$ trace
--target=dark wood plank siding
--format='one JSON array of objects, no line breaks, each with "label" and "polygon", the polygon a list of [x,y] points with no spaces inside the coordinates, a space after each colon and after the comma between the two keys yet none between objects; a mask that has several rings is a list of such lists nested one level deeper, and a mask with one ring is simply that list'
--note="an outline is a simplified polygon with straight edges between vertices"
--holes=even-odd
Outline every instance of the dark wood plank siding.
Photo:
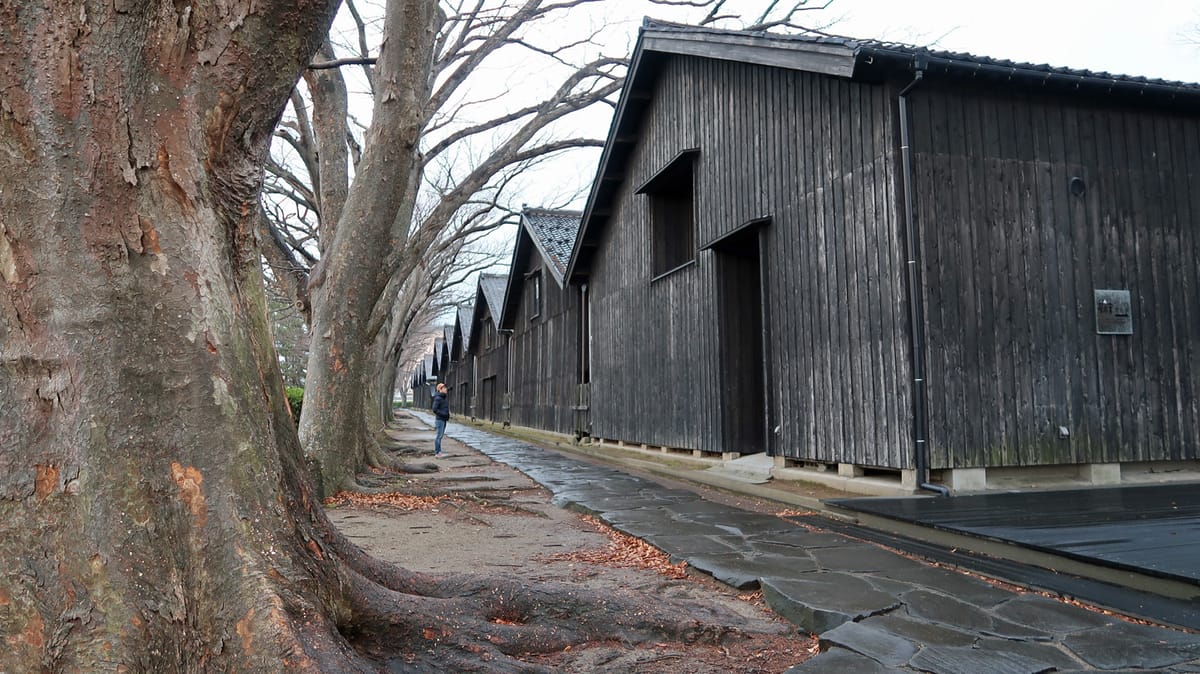
[{"label": "dark wood plank siding", "polygon": [[[652,282],[647,196],[632,192],[685,149],[698,147],[700,119],[695,106],[698,98],[713,107],[721,102],[694,70],[671,68],[653,99],[627,168],[625,181],[594,264],[589,285],[591,312],[592,352],[591,416],[593,436],[648,444],[713,449],[719,435],[717,416],[719,392],[715,370],[715,336],[710,320],[714,310],[711,292],[711,267],[703,260]],[[696,214],[701,222],[713,206],[703,187],[696,192]],[[701,155],[697,170],[718,159]]]},{"label": "dark wood plank siding", "polygon": [[[1200,421],[1195,394],[1200,384],[1200,293],[1200,244],[1196,231],[1200,177],[1200,120],[1146,110],[1100,107],[1074,100],[942,89],[930,84],[913,93],[913,120],[918,223],[922,231],[927,317],[932,467],[1009,466],[1200,459]],[[1096,335],[1093,290],[1126,288],[1132,292],[1134,335]],[[1083,178],[1087,192],[1075,196],[1069,188],[1073,177]],[[1060,438],[1059,426],[1069,429],[1070,438]]]},{"label": "dark wood plank siding", "polygon": [[471,416],[471,385],[473,380],[472,361],[471,356],[467,356],[451,362],[441,378],[447,385],[448,389],[447,401],[453,415],[467,417]]},{"label": "dark wood plank siding", "polygon": [[574,433],[573,406],[576,400],[580,371],[579,359],[580,309],[579,287],[560,288],[543,263],[541,256],[534,252],[526,269],[513,271],[524,275],[539,270],[542,277],[542,308],[538,317],[530,318],[528,283],[517,286],[523,290],[517,309],[509,345],[509,356],[512,360],[510,390],[512,399],[511,424],[563,433]]},{"label": "dark wood plank siding", "polygon": [[507,390],[508,374],[508,339],[498,332],[490,311],[485,309],[481,315],[481,320],[473,326],[472,348],[469,353],[474,371],[474,379],[472,388],[472,397],[475,417],[495,422],[502,420],[504,395]]},{"label": "dark wood plank siding", "polygon": [[793,458],[892,467],[911,466],[910,409],[903,260],[894,195],[894,112],[886,89],[810,74],[697,58],[676,58],[664,68],[627,169],[626,180],[592,269],[593,368],[592,423],[595,436],[716,451],[740,451],[722,444],[722,354],[714,321],[718,313],[715,253],[700,250],[694,265],[651,281],[646,204],[633,190],[686,148],[700,148],[696,179],[697,238],[702,246],[757,218],[769,217],[761,263],[766,282],[768,379],[773,451]]}]

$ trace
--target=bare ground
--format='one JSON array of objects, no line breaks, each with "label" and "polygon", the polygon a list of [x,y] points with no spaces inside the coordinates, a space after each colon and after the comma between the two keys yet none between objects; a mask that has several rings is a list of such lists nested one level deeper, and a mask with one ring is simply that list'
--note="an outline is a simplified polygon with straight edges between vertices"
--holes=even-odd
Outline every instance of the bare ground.
[{"label": "bare ground", "polygon": [[[707,576],[672,565],[643,544],[605,529],[589,518],[550,504],[550,494],[524,475],[446,437],[439,472],[422,475],[375,475],[396,488],[398,495],[334,500],[329,507],[330,518],[350,539],[376,558],[419,572],[492,575],[534,582],[549,581],[602,594],[631,590],[648,597],[681,600],[700,606],[718,606],[745,618],[751,628],[744,637],[722,645],[597,643],[578,645],[551,655],[528,655],[528,663],[562,672],[622,672],[655,674],[780,673],[812,656],[816,641],[770,611],[757,594],[743,595]],[[432,430],[404,415],[389,432],[397,457],[407,461],[432,459]]]}]

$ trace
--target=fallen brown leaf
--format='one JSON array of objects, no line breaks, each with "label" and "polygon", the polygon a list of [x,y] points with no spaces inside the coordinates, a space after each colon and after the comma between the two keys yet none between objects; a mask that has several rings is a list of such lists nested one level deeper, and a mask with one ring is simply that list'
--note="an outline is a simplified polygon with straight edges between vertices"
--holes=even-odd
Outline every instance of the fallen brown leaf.
[{"label": "fallen brown leaf", "polygon": [[341,492],[324,500],[324,506],[340,506],[349,505],[361,507],[382,506],[398,507],[404,510],[428,510],[453,501],[444,497],[422,496],[417,496],[399,493],[363,494],[348,492]]},{"label": "fallen brown leaf", "polygon": [[686,562],[671,564],[669,555],[642,540],[614,530],[591,516],[582,516],[583,520],[609,539],[609,544],[606,548],[597,550],[585,550],[555,554],[547,558],[551,561],[575,561],[621,568],[635,568],[652,570],[672,579],[682,579],[687,577]]}]

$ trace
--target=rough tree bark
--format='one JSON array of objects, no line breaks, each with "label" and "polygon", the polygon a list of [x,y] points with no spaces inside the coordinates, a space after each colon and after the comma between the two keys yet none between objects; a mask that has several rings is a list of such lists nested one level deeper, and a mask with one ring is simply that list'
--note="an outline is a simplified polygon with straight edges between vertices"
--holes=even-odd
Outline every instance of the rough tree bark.
[{"label": "rough tree bark", "polygon": [[0,364],[0,603],[0,671],[73,670],[197,671],[206,667],[272,671],[286,664],[317,672],[336,628],[336,596],[320,588],[335,579],[336,567],[324,561],[313,512],[291,507],[306,500],[265,320],[259,255],[252,235],[264,152],[284,100],[323,34],[334,6],[332,1],[246,2],[192,4],[136,2],[0,3]]},{"label": "rough tree bark", "polygon": [[[194,4],[92,1],[0,6],[0,671],[258,672],[427,671],[532,671],[506,655],[557,648],[587,640],[715,636],[727,631],[694,621],[695,611],[639,604],[630,598],[586,598],[498,579],[428,578],[379,564],[335,533],[317,503],[288,414],[266,322],[258,251],[252,234],[268,137],[298,73],[321,41],[333,4],[328,0],[231,0]],[[410,29],[427,25],[423,17],[404,16]],[[404,152],[377,160],[412,161]],[[432,2],[409,2],[423,12]]]}]

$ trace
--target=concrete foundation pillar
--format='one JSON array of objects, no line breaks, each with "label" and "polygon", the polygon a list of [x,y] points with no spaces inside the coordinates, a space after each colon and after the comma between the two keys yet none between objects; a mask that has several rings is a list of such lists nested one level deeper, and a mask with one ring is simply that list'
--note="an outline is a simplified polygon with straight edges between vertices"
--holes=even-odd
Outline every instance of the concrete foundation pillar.
[{"label": "concrete foundation pillar", "polygon": [[723,452],[721,455],[721,461],[731,461],[740,458],[741,454],[737,452]]},{"label": "concrete foundation pillar", "polygon": [[982,491],[986,490],[987,485],[985,468],[960,468],[944,471],[944,484],[956,492],[963,492]]},{"label": "concrete foundation pillar", "polygon": [[856,477],[862,477],[865,473],[862,467],[854,464],[842,463],[838,463],[838,475],[841,477],[855,478]]},{"label": "concrete foundation pillar", "polygon": [[914,469],[901,470],[901,486],[903,489],[915,491],[918,489],[918,484],[917,471]]},{"label": "concrete foundation pillar", "polygon": [[1080,477],[1086,482],[1098,485],[1109,485],[1120,484],[1121,480],[1121,465],[1118,463],[1094,463],[1080,466]]}]

